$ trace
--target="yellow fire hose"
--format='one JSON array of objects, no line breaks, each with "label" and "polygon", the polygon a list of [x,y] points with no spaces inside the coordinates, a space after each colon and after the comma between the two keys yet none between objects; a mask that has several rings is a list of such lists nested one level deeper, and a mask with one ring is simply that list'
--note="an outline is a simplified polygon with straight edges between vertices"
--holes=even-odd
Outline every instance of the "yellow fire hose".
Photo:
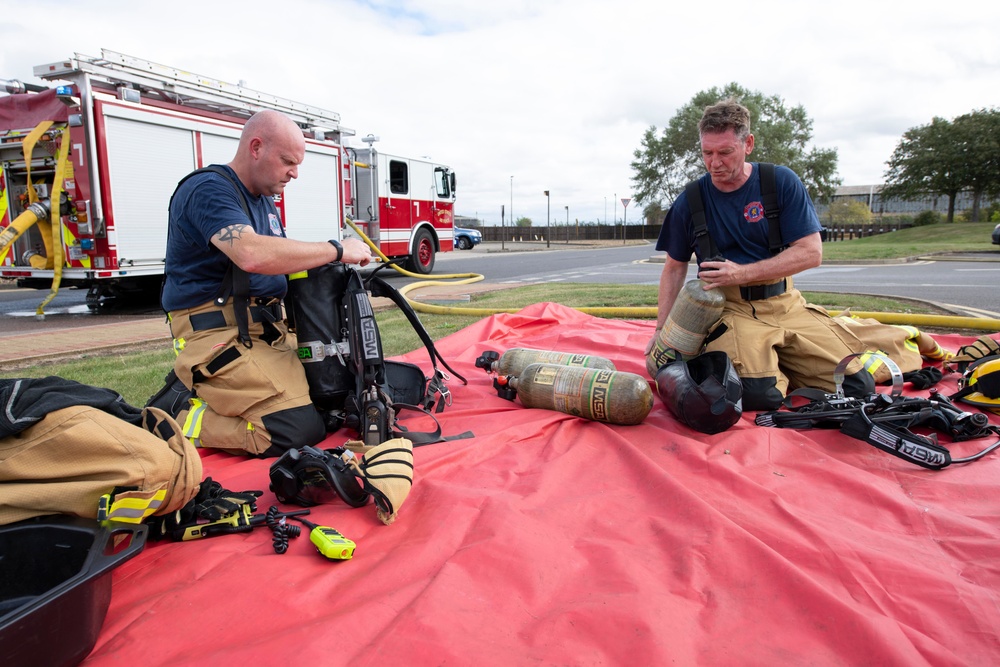
[{"label": "yellow fire hose", "polygon": [[67,167],[70,139],[68,126],[62,130],[52,191],[50,195],[51,221],[50,229],[51,233],[52,257],[51,261],[54,272],[50,293],[39,305],[36,311],[36,319],[44,319],[44,307],[53,300],[59,290],[65,257],[62,235],[62,226],[60,208]]},{"label": "yellow fire hose", "polygon": [[[886,324],[904,324],[919,327],[936,327],[948,329],[966,329],[990,331],[1000,331],[1000,319],[917,314],[851,311],[852,315],[861,318],[870,318]],[[493,314],[518,312],[520,308],[487,308],[442,306],[423,303],[407,296],[408,292],[428,286],[469,284],[486,279],[481,274],[446,274],[438,277],[446,279],[459,279],[446,282],[439,280],[429,280],[412,283],[401,288],[400,292],[416,311],[430,314],[449,315],[461,315],[485,317]],[[657,319],[657,308],[650,306],[638,307],[580,307],[575,309],[597,317],[609,317],[631,319]],[[361,230],[348,218],[347,223],[382,261],[390,261]],[[411,277],[421,276],[392,264],[392,268],[403,275]],[[844,311],[830,311],[831,316],[837,316]]]},{"label": "yellow fire hose", "polygon": [[44,307],[57,295],[61,281],[64,259],[60,206],[63,188],[68,167],[69,140],[69,127],[62,128],[53,184],[48,199],[40,199],[31,178],[31,166],[33,150],[37,142],[52,125],[53,121],[41,121],[23,141],[22,149],[26,162],[26,172],[28,207],[0,233],[0,259],[4,256],[12,244],[32,226],[37,224],[40,230],[45,250],[44,264],[36,263],[37,256],[30,260],[32,266],[41,269],[54,269],[54,274],[50,293],[36,309],[36,319],[44,319]]}]

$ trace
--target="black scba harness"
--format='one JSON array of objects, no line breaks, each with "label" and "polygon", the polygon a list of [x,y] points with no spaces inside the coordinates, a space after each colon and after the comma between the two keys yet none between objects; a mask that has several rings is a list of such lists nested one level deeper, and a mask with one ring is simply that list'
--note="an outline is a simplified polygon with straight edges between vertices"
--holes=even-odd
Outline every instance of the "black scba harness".
[{"label": "black scba harness", "polygon": [[[305,369],[312,401],[326,417],[330,432],[342,425],[355,429],[367,446],[374,446],[392,437],[407,437],[414,446],[463,437],[472,437],[470,433],[444,438],[432,411],[440,412],[451,403],[451,395],[446,383],[450,376],[438,368],[438,362],[465,385],[467,380],[452,369],[440,355],[412,307],[398,291],[376,274],[385,264],[363,278],[358,270],[340,263],[331,263],[289,277],[288,320],[298,339],[298,355]],[[369,293],[374,297],[386,297],[401,309],[427,350],[433,369],[429,379],[416,364],[384,360],[380,335]],[[401,408],[421,412],[435,423],[435,431],[419,433],[408,431],[397,422]]]},{"label": "black scba harness", "polygon": [[[775,411],[759,414],[754,421],[759,426],[802,429],[821,428],[838,428],[843,433],[924,468],[939,470],[953,463],[967,463],[981,458],[1000,447],[1000,427],[990,424],[986,414],[966,412],[957,407],[950,398],[932,391],[930,398],[906,397],[901,395],[903,378],[898,366],[884,354],[870,353],[883,360],[892,373],[893,383],[891,394],[872,394],[862,399],[845,397],[841,388],[848,362],[861,354],[850,355],[842,360],[835,371],[836,394],[829,394],[812,389],[798,389],[785,398],[784,404],[788,411]],[[937,433],[923,435],[912,432],[915,427],[929,428],[943,433],[955,442],[998,436],[996,441],[974,455],[953,459],[949,450],[938,442]],[[808,401],[802,405],[793,405],[801,397]]]}]

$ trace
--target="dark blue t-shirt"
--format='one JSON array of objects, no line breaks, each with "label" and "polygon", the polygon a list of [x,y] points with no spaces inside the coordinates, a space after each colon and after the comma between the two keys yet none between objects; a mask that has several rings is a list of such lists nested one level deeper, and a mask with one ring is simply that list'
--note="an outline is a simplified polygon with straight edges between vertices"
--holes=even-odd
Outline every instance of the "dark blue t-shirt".
[{"label": "dark blue t-shirt", "polygon": [[[758,163],[752,163],[753,168],[749,179],[736,191],[729,193],[722,192],[712,184],[710,174],[705,174],[698,181],[705,208],[708,231],[723,257],[738,264],[747,264],[769,258],[768,225],[762,201]],[[781,222],[782,242],[787,245],[822,229],[808,192],[796,174],[789,167],[775,166],[775,176]],[[655,249],[667,252],[672,259],[685,263],[698,250],[693,231],[692,217],[686,194],[682,192],[667,212]],[[707,258],[698,257],[699,262]]]},{"label": "dark blue t-shirt", "polygon": [[[268,196],[254,196],[245,188],[231,168],[223,166],[237,184],[246,200],[252,219],[248,220],[242,208],[238,194],[231,183],[219,174],[208,172],[195,175],[184,182],[176,192],[170,205],[168,239],[166,253],[166,277],[161,300],[163,309],[167,311],[196,307],[213,299],[219,292],[231,260],[209,241],[224,227],[236,224],[251,224],[258,235],[283,236],[280,220],[272,198]],[[287,285],[285,275],[250,274],[250,297],[284,297]]]}]

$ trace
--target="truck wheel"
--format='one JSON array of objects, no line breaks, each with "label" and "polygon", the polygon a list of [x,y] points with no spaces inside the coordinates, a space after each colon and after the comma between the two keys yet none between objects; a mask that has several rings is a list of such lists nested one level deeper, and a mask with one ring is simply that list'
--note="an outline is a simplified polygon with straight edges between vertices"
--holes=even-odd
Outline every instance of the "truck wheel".
[{"label": "truck wheel", "polygon": [[415,273],[424,274],[429,274],[433,269],[435,262],[435,247],[433,239],[430,233],[426,229],[422,229],[417,233],[414,245],[414,252],[410,257],[408,268]]}]

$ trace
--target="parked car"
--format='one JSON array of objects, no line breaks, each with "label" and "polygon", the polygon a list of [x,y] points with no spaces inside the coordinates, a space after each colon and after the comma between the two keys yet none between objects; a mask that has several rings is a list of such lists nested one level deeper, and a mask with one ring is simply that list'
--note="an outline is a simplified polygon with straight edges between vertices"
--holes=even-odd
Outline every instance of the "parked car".
[{"label": "parked car", "polygon": [[997,224],[994,229],[992,233],[992,243],[1000,246],[1000,224]]},{"label": "parked car", "polygon": [[482,242],[482,235],[479,230],[459,227],[454,227],[454,244],[457,249],[469,249]]}]

